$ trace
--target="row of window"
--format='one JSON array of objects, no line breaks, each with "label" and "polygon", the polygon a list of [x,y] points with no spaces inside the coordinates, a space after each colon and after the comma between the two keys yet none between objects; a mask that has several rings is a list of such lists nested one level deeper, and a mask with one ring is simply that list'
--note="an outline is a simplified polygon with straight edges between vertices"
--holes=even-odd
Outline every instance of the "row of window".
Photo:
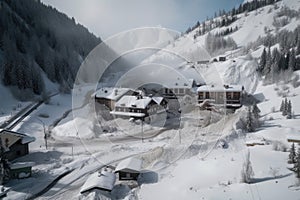
[{"label": "row of window", "polygon": [[131,112],[138,113],[142,113],[142,110],[140,109],[130,108],[116,107],[115,109],[116,111],[125,112]]},{"label": "row of window", "polygon": [[[198,97],[200,99],[214,99],[218,97],[218,98],[222,98],[224,97],[224,93],[222,92],[199,92]],[[240,92],[226,92],[226,99],[232,99],[239,100],[240,98]]]},{"label": "row of window", "polygon": [[165,88],[165,94],[185,94],[185,89],[183,88],[177,88],[171,89]]},{"label": "row of window", "polygon": [[[115,110],[121,112],[129,112],[138,113],[142,113],[142,110],[141,109],[129,108],[120,107],[116,107]],[[160,106],[152,106],[148,111],[148,112],[153,113],[157,112],[159,110]]]}]

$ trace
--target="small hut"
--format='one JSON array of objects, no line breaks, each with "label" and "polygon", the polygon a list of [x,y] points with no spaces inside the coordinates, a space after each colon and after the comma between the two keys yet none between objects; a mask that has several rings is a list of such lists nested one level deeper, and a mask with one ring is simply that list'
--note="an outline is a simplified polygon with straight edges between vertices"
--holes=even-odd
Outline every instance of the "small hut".
[{"label": "small hut", "polygon": [[118,164],[114,172],[119,174],[119,180],[137,180],[139,175],[141,171],[142,165],[142,160],[137,158],[133,158],[133,157],[122,161]]},{"label": "small hut", "polygon": [[107,170],[103,170],[100,172],[95,173],[91,175],[90,176],[86,181],[82,187],[80,191],[80,193],[83,193],[88,192],[94,189],[97,189],[110,192],[113,188],[115,184],[116,179],[116,175],[113,172],[106,169]]},{"label": "small hut", "polygon": [[19,162],[15,163],[12,163],[10,166],[10,178],[15,179],[27,178],[31,176],[32,172],[32,165],[33,167],[35,163],[33,162]]}]

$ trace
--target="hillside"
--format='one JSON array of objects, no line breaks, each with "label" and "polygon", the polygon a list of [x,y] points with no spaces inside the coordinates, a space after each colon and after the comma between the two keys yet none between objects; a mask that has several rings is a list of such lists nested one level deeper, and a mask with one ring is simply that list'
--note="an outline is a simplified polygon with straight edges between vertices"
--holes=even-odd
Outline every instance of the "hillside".
[{"label": "hillside", "polygon": [[[6,86],[12,86],[14,94],[18,94],[18,98],[26,96],[30,96],[31,93],[40,95],[44,92],[49,82],[58,83],[62,91],[66,91],[71,88],[78,69],[81,63],[87,55],[101,40],[92,34],[83,26],[75,22],[74,18],[70,18],[64,14],[59,12],[54,8],[45,5],[39,1],[33,0],[0,0],[0,72],[1,82]],[[18,91],[23,91],[20,95]]]},{"label": "hillside", "polygon": [[[220,16],[198,24],[194,29],[184,34],[173,43],[167,46],[165,49],[175,54],[182,55],[195,66],[198,71],[205,74],[205,78],[208,84],[212,82],[222,84],[226,83],[231,84],[242,84],[249,88],[250,93],[256,89],[251,86],[262,74],[254,73],[261,64],[260,59],[264,47],[267,51],[270,47],[271,60],[277,60],[271,51],[275,48],[280,52],[280,56],[284,63],[282,64],[284,69],[288,69],[288,64],[289,60],[294,60],[291,67],[293,71],[300,69],[300,59],[298,55],[300,54],[300,40],[298,39],[300,34],[300,26],[299,13],[300,5],[298,0],[282,0],[269,5],[263,6],[253,10],[235,14],[231,17],[233,10]],[[169,54],[160,52],[147,59],[147,61],[155,62],[159,62],[167,58]],[[252,63],[249,68],[245,70],[243,62],[235,62],[240,56],[244,56],[249,53],[252,54],[245,59]],[[212,62],[214,58],[218,59],[218,56],[226,56],[227,62]],[[222,21],[227,18],[234,18],[233,22],[231,21],[221,26]],[[208,60],[211,62],[206,65],[196,63],[199,61],[203,61]],[[242,77],[248,77],[248,79],[240,78]],[[271,63],[272,67],[276,64]],[[279,73],[277,70],[273,73]],[[207,31],[203,31],[204,27]]]},{"label": "hillside", "polygon": [[[261,199],[265,200],[282,199],[299,200],[300,178],[292,171],[296,164],[291,164],[289,150],[292,144],[287,140],[291,134],[300,135],[300,64],[300,0],[245,0],[244,4],[227,12],[221,12],[211,19],[198,23],[180,36],[174,31],[161,28],[143,28],[124,32],[108,39],[104,42],[115,54],[106,54],[106,48],[100,45],[88,55],[84,66],[76,80],[77,84],[71,94],[59,94],[50,99],[49,104],[43,104],[16,126],[13,130],[28,133],[36,138],[30,149],[31,153],[19,159],[19,161],[35,161],[32,178],[8,182],[7,186],[11,188],[6,199],[29,198],[46,188],[37,199],[170,199],[178,200],[187,199],[197,200],[202,199]],[[213,85],[234,84],[243,85],[246,91],[242,96],[253,101],[243,101],[244,105],[236,110],[225,110],[222,104],[209,110],[201,110],[197,104],[197,93],[186,95],[178,98],[180,117],[172,118],[178,112],[172,112],[157,119],[160,125],[167,122],[174,126],[163,128],[152,124],[143,123],[141,119],[115,118],[111,120],[102,120],[95,110],[94,99],[90,98],[96,87],[109,86],[132,87],[143,86],[147,83],[158,83],[167,87],[183,85],[191,78],[202,84]],[[97,188],[82,194],[80,192],[84,184],[89,182],[89,178],[108,166],[114,168],[123,160],[131,157],[141,158],[143,162],[141,173],[137,181],[116,182],[111,192],[103,192]],[[7,96],[6,101],[13,99],[6,88],[0,88]],[[68,173],[48,188],[49,183],[66,172]],[[49,138],[44,138],[45,125],[48,129]],[[10,109],[4,109],[3,113],[8,117]],[[106,69],[98,67],[112,64]],[[287,104],[281,107],[281,102],[286,100]],[[290,114],[284,115],[284,109]],[[84,58],[78,51],[79,58]],[[2,107],[9,107],[7,102]],[[174,106],[170,100],[169,106]],[[300,149],[296,144],[299,154]]]}]

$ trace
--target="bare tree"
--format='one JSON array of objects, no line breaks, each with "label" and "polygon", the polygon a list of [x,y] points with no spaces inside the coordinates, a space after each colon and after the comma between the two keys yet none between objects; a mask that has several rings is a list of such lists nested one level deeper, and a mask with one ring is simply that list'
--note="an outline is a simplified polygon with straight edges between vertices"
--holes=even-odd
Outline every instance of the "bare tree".
[{"label": "bare tree", "polygon": [[254,175],[254,173],[250,159],[250,153],[248,150],[246,157],[246,159],[243,165],[243,167],[241,173],[241,178],[243,183],[248,183],[248,184],[252,183]]}]

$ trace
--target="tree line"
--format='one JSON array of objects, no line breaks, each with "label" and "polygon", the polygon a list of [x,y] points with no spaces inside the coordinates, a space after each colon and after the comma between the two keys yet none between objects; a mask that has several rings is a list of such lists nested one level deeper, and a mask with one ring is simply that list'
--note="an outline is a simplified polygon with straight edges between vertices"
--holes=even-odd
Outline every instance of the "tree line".
[{"label": "tree line", "polygon": [[214,17],[208,18],[202,22],[197,21],[197,23],[193,26],[188,28],[185,32],[187,34],[194,30],[198,28],[197,32],[194,36],[195,38],[201,35],[203,35],[215,28],[218,27],[224,27],[228,26],[234,22],[238,19],[237,15],[255,10],[265,6],[274,4],[275,3],[281,1],[279,0],[253,0],[253,1],[240,4],[237,8],[235,7],[231,9],[232,10],[226,12],[225,10],[219,10],[219,12],[214,14]]},{"label": "tree line", "polygon": [[59,83],[61,87],[66,89],[72,87],[76,73],[82,61],[87,55],[101,40],[89,32],[86,28],[81,25],[76,23],[74,18],[70,18],[66,15],[59,12],[54,8],[45,5],[39,1],[31,0],[0,0],[0,56],[0,75],[3,83],[7,86],[14,86],[21,90],[27,90],[31,91],[35,94],[42,94],[44,91],[43,73],[53,82]]},{"label": "tree line", "polygon": [[[288,31],[284,30],[274,35],[268,35],[263,38],[259,38],[256,45],[263,44],[264,48],[261,55],[259,65],[257,71],[263,76],[265,76],[265,81],[272,83],[282,79],[282,74],[287,71],[292,72],[300,69],[300,57],[298,56],[300,53],[300,25],[293,31]],[[271,47],[278,43],[280,47]]]}]

